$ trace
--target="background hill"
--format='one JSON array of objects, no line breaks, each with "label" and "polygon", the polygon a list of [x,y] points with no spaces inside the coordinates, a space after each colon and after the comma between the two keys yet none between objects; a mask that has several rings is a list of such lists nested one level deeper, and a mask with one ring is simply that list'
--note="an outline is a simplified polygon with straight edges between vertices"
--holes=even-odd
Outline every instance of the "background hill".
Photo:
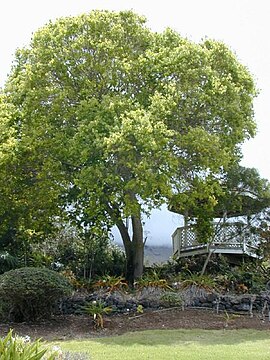
[{"label": "background hill", "polygon": [[171,258],[172,254],[172,248],[173,247],[164,245],[162,246],[147,246],[146,244],[145,249],[145,258],[144,262],[146,266],[151,266],[154,264],[161,264],[166,262]]}]

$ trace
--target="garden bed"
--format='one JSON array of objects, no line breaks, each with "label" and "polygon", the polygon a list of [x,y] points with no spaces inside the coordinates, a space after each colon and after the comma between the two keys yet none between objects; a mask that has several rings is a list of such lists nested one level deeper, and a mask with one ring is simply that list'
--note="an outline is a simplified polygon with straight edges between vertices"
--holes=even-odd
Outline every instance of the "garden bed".
[{"label": "garden bed", "polygon": [[270,324],[268,317],[264,319],[260,313],[255,313],[253,317],[249,317],[246,313],[234,315],[221,312],[217,315],[215,311],[207,309],[199,309],[189,308],[183,311],[179,308],[171,308],[173,309],[152,310],[148,310],[141,314],[113,314],[105,318],[105,329],[95,330],[90,317],[86,315],[62,315],[56,316],[47,321],[31,323],[17,323],[1,324],[0,327],[1,336],[7,333],[10,328],[20,335],[28,335],[32,338],[42,338],[46,340],[62,340],[120,335],[127,332],[150,329],[192,329],[196,328],[205,329],[247,329],[270,330]]}]

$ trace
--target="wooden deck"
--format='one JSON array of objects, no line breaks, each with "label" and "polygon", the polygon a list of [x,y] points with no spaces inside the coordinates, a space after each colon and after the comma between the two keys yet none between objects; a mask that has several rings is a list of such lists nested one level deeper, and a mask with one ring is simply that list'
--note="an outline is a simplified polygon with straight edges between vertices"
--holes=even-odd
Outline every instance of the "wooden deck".
[{"label": "wooden deck", "polygon": [[194,255],[209,253],[209,251],[218,254],[244,255],[255,258],[258,257],[257,252],[259,243],[259,239],[258,235],[249,232],[244,224],[240,223],[228,223],[218,227],[212,242],[209,244],[202,244],[197,241],[196,236],[191,227],[180,227],[176,229],[172,236],[173,248],[173,254],[178,257],[186,257]]}]

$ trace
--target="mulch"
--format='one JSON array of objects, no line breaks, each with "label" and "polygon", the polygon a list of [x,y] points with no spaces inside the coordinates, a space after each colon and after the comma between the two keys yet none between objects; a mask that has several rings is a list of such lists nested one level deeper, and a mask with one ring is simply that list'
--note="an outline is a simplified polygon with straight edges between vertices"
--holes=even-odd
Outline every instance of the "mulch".
[{"label": "mulch", "polygon": [[11,329],[19,335],[23,336],[27,335],[34,339],[41,338],[48,341],[57,340],[64,340],[121,335],[127,332],[155,329],[245,329],[270,330],[270,323],[268,317],[265,318],[260,314],[256,312],[252,318],[247,313],[241,314],[216,313],[215,311],[207,309],[199,309],[189,308],[183,311],[179,308],[172,308],[153,311],[146,311],[141,314],[113,314],[104,318],[104,329],[95,329],[91,317],[84,315],[76,315],[56,316],[49,320],[32,323],[16,323],[0,324],[0,335],[3,336]]}]

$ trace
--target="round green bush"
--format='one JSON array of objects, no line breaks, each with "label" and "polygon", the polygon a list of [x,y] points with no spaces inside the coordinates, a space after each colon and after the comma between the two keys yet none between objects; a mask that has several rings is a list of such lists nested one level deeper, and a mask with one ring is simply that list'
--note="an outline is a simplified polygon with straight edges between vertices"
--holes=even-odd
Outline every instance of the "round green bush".
[{"label": "round green bush", "polygon": [[70,294],[72,290],[70,283],[60,274],[45,268],[34,268],[26,267],[9,271],[1,275],[0,276],[0,298],[6,305],[8,309],[8,318],[16,322],[35,320],[42,318],[48,318],[51,314],[56,302],[66,295]]}]

